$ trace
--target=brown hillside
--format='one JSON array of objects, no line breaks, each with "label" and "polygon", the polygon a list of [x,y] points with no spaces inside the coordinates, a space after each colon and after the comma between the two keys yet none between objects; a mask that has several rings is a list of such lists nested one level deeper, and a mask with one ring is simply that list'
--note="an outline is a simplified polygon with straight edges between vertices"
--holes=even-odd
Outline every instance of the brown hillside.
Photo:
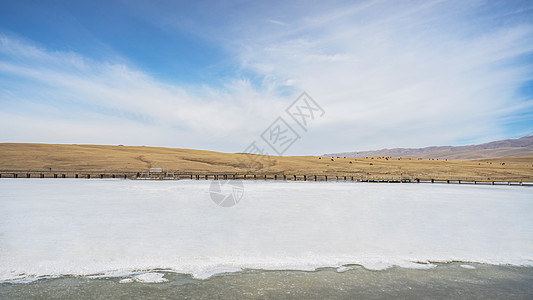
[{"label": "brown hillside", "polygon": [[[269,173],[344,174],[386,176],[436,176],[447,177],[458,176],[467,178],[495,178],[533,180],[533,157],[459,161],[404,158],[356,158],[331,158],[311,156],[267,157],[173,148],[134,146],[68,145],[12,143],[0,143],[0,170],[46,170],[101,171],[146,171],[151,167],[160,167],[167,171],[200,172],[234,172]],[[250,161],[255,165],[250,167]]]}]

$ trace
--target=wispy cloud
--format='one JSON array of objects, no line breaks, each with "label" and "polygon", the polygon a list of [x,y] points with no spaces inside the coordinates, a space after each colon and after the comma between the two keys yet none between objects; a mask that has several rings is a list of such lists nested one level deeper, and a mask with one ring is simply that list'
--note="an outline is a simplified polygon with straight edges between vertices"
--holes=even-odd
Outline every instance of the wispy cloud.
[{"label": "wispy cloud", "polygon": [[281,21],[273,19],[268,19],[270,20],[266,20],[269,22],[275,24],[284,26],[288,24]]},{"label": "wispy cloud", "polygon": [[[5,56],[0,61],[0,73],[9,76],[13,82],[2,85],[5,92],[0,97],[4,112],[4,119],[8,117],[12,128],[37,129],[26,133],[4,127],[1,134],[3,140],[37,140],[41,141],[107,143],[125,143],[123,137],[128,136],[127,142],[134,144],[143,144],[217,148],[216,144],[223,144],[230,137],[234,144],[223,148],[229,152],[235,144],[247,142],[244,137],[258,132],[274,113],[280,99],[275,91],[254,87],[247,79],[236,79],[229,82],[221,89],[214,89],[206,86],[192,87],[187,90],[181,87],[160,82],[144,73],[126,65],[107,62],[97,62],[72,53],[52,52],[5,37],[0,37],[0,52]],[[138,134],[114,134],[120,119]],[[42,125],[50,123],[63,124],[47,134]],[[77,139],[70,133],[61,138],[61,132],[71,131],[70,122],[77,128]],[[234,136],[236,131],[243,135],[242,140]],[[98,130],[109,126],[110,130]]]},{"label": "wispy cloud", "polygon": [[[172,10],[151,12],[158,15],[156,26],[178,26],[219,44],[228,54],[242,75],[224,79],[222,86],[205,83],[187,86],[171,84],[143,71],[128,61],[97,61],[72,52],[59,52],[6,36],[0,36],[0,74],[5,80],[0,85],[0,101],[3,119],[11,125],[0,129],[0,138],[5,141],[35,141],[88,143],[145,144],[209,149],[239,152],[268,125],[293,99],[300,90],[307,90],[327,112],[291,150],[290,154],[308,154],[389,147],[422,146],[463,142],[478,142],[528,133],[527,118],[533,119],[533,95],[517,93],[520,87],[532,81],[533,23],[524,16],[533,14],[528,5],[511,5],[503,8],[492,2],[421,1],[417,2],[364,1],[355,4],[342,2],[311,7],[302,2],[294,2],[285,6],[247,7],[223,26],[215,19],[212,24],[196,24],[192,21],[169,22],[175,18]],[[510,128],[512,122],[526,122],[526,127]],[[217,11],[234,7],[212,7]]]},{"label": "wispy cloud", "polygon": [[[268,36],[258,38],[239,54],[244,65],[273,77],[286,79],[296,86],[309,91],[322,102],[328,114],[321,127],[329,129],[328,139],[347,150],[399,146],[422,146],[468,140],[481,141],[505,137],[510,116],[526,111],[533,112],[532,95],[518,95],[516,90],[532,79],[532,62],[529,55],[533,52],[533,24],[529,22],[510,22],[501,26],[501,15],[508,15],[507,11],[490,10],[482,16],[476,15],[476,10],[482,9],[483,3],[466,4],[437,1],[406,5],[376,1],[306,17],[293,23],[301,25],[286,33],[280,31]],[[531,129],[527,128],[518,134],[525,134]],[[322,137],[316,137],[315,144]]]}]

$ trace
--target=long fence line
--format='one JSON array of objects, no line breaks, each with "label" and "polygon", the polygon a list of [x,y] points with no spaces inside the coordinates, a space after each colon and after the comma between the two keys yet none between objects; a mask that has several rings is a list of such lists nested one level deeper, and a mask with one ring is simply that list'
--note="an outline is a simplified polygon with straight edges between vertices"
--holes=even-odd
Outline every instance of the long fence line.
[{"label": "long fence line", "polygon": [[0,170],[0,178],[85,178],[89,179],[94,178],[100,179],[109,178],[144,180],[178,180],[182,179],[199,180],[267,180],[300,181],[344,181],[367,182],[408,183],[436,183],[459,184],[521,185],[533,186],[533,180],[529,178],[515,178],[511,179],[501,178],[492,178],[449,176],[437,175],[433,176],[429,175],[419,176],[392,176],[353,174],[335,173],[310,174],[301,172],[288,174],[281,172],[259,172],[255,173],[249,172],[238,172],[234,173],[226,172],[152,172],[143,171],[137,172],[113,171],[59,171],[55,170],[51,171],[33,170]]}]

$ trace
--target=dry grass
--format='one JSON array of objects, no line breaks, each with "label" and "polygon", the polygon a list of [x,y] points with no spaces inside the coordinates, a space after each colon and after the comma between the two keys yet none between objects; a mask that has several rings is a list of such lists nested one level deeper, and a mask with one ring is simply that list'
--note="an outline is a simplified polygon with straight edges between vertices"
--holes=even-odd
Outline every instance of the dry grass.
[{"label": "dry grass", "polygon": [[434,160],[410,158],[331,158],[312,156],[267,157],[242,154],[234,154],[197,150],[155,147],[133,146],[69,145],[11,143],[0,143],[0,170],[50,170],[89,171],[146,171],[151,167],[160,167],[167,171],[200,172],[232,172],[303,174],[331,174],[385,176],[400,176],[453,178],[454,177],[488,179],[499,179],[533,181],[533,157],[507,158],[461,161],[455,160]]}]

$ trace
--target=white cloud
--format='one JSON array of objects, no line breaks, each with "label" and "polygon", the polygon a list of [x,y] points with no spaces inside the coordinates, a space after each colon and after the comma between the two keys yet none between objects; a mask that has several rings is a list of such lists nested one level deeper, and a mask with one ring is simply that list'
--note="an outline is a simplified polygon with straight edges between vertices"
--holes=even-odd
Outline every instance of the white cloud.
[{"label": "white cloud", "polygon": [[[184,21],[195,34],[211,37],[230,53],[243,70],[256,72],[264,81],[252,84],[246,77],[230,79],[221,89],[203,85],[182,87],[165,83],[140,71],[132,64],[94,61],[74,53],[54,52],[5,37],[0,38],[0,73],[10,76],[10,84],[0,84],[0,101],[5,107],[3,114],[12,128],[2,128],[0,138],[5,141],[40,141],[78,143],[147,144],[240,152],[276,118],[294,98],[294,91],[306,90],[326,110],[325,117],[313,123],[308,133],[291,149],[290,154],[306,154],[379,148],[437,145],[466,141],[477,142],[506,137],[509,133],[506,124],[524,117],[520,113],[533,111],[533,101],[515,93],[522,83],[532,79],[531,62],[523,58],[533,52],[533,22],[511,20],[528,9],[498,9],[485,2],[453,2],[434,1],[406,2],[374,1],[348,4],[337,2],[335,6],[322,3],[316,8],[300,4],[245,11],[228,25],[211,28]],[[159,12],[161,22],[165,27],[173,17],[172,12]],[[47,132],[39,123],[56,127],[53,132]],[[289,87],[292,93],[284,96],[279,92]],[[37,114],[39,122],[33,125]],[[260,22],[269,26],[256,26]]]},{"label": "white cloud", "polygon": [[[93,61],[71,53],[50,52],[2,36],[0,43],[0,52],[8,55],[10,59],[0,60],[0,73],[22,79],[25,89],[11,90],[9,85],[3,86],[6,91],[0,98],[5,103],[19,103],[12,106],[10,123],[16,130],[4,130],[1,136],[3,141],[28,141],[73,142],[109,143],[116,139],[118,144],[127,135],[127,141],[122,143],[182,146],[221,149],[228,151],[241,151],[252,137],[279,111],[280,99],[273,91],[255,89],[248,80],[235,80],[227,83],[223,89],[201,87],[188,91],[179,87],[163,83],[127,65]],[[121,119],[135,134],[117,134],[116,125]],[[48,123],[62,125],[47,133],[41,126]],[[47,107],[59,108],[60,113],[50,114]],[[66,103],[73,104],[63,110],[58,107]],[[77,138],[71,134],[73,126],[77,131]],[[162,137],[161,132],[166,132],[169,138]],[[110,130],[96,130],[109,126]],[[37,114],[39,121],[34,123]]]},{"label": "white cloud", "polygon": [[284,26],[288,24],[281,21],[273,19],[268,19],[270,20],[266,20],[269,22],[277,25],[281,25]]},{"label": "white cloud", "polygon": [[[254,43],[239,54],[244,65],[277,78],[285,78],[313,95],[328,112],[321,125],[330,130],[327,136],[311,136],[305,146],[319,145],[321,140],[331,144],[331,149],[351,150],[401,146],[405,147],[452,143],[465,140],[487,140],[505,137],[505,118],[524,110],[532,110],[531,102],[516,95],[516,89],[532,78],[531,62],[518,62],[520,58],[533,52],[533,24],[529,22],[494,27],[477,19],[468,20],[481,3],[465,5],[435,1],[416,5],[396,5],[388,2],[384,5],[355,5],[353,9],[348,8],[305,18],[300,22],[301,26],[286,34],[279,32],[270,36],[253,39]],[[458,24],[469,26],[458,28]]]}]

